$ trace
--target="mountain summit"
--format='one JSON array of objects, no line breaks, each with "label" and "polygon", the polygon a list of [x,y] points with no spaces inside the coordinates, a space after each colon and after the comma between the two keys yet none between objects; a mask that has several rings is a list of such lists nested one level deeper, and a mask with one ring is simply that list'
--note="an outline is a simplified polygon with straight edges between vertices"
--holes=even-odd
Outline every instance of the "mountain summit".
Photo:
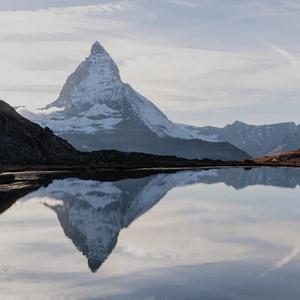
[{"label": "mountain summit", "polygon": [[92,47],[90,54],[77,68],[68,78],[60,93],[59,98],[45,108],[47,109],[52,108],[64,108],[64,113],[74,114],[83,112],[93,107],[95,109],[94,105],[98,103],[100,98],[102,103],[112,100],[115,90],[122,84],[118,68],[110,56],[100,44],[99,42],[95,42]]},{"label": "mountain summit", "polygon": [[68,78],[62,89],[58,98],[52,103],[34,113],[23,109],[19,110],[21,114],[44,127],[49,127],[58,135],[66,139],[78,149],[90,151],[102,149],[113,149],[130,152],[140,152],[163,155],[175,155],[187,158],[204,158],[228,160],[239,160],[249,158],[246,153],[226,142],[218,143],[203,142],[200,135],[193,131],[172,122],[151,102],[137,92],[128,84],[122,82],[117,65],[99,42],[94,42],[90,54],[76,69]]},{"label": "mountain summit", "polygon": [[106,53],[105,49],[102,46],[97,40],[92,46],[91,51],[91,55],[102,53]]}]

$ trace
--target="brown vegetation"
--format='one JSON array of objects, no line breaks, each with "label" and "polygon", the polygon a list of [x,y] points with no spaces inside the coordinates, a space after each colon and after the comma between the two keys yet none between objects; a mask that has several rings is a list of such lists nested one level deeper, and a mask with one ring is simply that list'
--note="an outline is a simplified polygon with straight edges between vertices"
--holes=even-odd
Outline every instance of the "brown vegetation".
[{"label": "brown vegetation", "polygon": [[300,167],[300,149],[292,151],[291,151],[280,154],[273,156],[266,156],[255,160],[255,163],[261,165],[283,166],[296,167]]}]

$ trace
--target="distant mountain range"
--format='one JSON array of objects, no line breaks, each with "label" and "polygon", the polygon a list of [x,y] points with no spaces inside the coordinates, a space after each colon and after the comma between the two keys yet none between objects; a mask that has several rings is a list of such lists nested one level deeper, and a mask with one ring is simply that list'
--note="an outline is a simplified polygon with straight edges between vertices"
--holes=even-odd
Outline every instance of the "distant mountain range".
[{"label": "distant mountain range", "polygon": [[68,78],[57,100],[42,109],[32,112],[22,108],[17,109],[22,115],[43,127],[49,127],[54,133],[67,140],[79,150],[90,151],[102,149],[114,149],[129,152],[139,152],[163,155],[174,155],[187,158],[203,158],[227,160],[240,160],[249,158],[249,154],[225,141],[213,143],[201,140],[201,136],[196,131],[174,123],[167,118],[154,104],[138,93],[128,84],[123,83],[120,77],[118,68],[113,60],[103,47],[97,41],[92,46],[90,55],[86,58]]},{"label": "distant mountain range", "polygon": [[209,126],[205,127],[197,127],[181,125],[184,128],[192,131],[204,140],[211,141],[227,141],[250,154],[253,157],[258,157],[268,155],[274,155],[279,153],[297,149],[300,149],[300,126],[292,122],[267,125],[249,125],[239,121],[237,121],[232,124],[227,125],[223,128]]}]

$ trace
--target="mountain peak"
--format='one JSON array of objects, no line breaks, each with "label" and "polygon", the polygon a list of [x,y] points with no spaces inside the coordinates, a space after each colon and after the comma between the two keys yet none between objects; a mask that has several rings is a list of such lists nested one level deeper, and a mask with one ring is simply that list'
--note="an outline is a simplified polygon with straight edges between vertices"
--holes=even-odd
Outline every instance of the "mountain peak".
[{"label": "mountain peak", "polygon": [[244,122],[237,120],[236,120],[231,124],[234,125],[249,125]]},{"label": "mountain peak", "polygon": [[105,51],[102,45],[97,41],[95,42],[94,43],[91,48],[91,55],[102,53]]},{"label": "mountain peak", "polygon": [[97,40],[92,46],[90,55],[84,60],[68,78],[62,89],[58,98],[53,102],[45,107],[47,109],[55,107],[64,108],[69,113],[74,114],[85,112],[91,108],[95,104],[102,104],[111,100],[116,90],[122,83],[117,65],[115,63],[110,55]]}]

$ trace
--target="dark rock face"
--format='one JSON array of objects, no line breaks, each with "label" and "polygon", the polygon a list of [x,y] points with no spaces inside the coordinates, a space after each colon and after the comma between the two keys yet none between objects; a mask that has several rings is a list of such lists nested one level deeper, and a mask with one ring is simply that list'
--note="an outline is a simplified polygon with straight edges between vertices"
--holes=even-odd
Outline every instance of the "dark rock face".
[{"label": "dark rock face", "polygon": [[92,45],[91,52],[91,54],[96,54],[100,53],[105,52],[105,51],[101,44],[97,41]]},{"label": "dark rock face", "polygon": [[39,164],[60,163],[66,163],[72,159],[78,152],[71,145],[61,138],[57,137],[48,129],[44,129],[38,125],[33,123],[19,115],[13,108],[3,101],[0,100],[0,164],[28,164],[35,163]]}]

